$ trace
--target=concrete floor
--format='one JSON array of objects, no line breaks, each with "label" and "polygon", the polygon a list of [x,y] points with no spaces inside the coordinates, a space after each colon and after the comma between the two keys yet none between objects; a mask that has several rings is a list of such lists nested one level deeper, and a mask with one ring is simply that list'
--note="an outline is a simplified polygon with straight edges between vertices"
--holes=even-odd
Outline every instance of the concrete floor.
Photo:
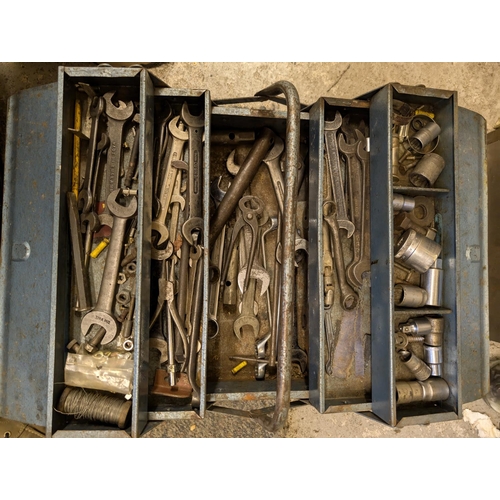
[{"label": "concrete floor", "polygon": [[[322,96],[353,98],[390,82],[412,85],[424,84],[428,87],[458,91],[459,105],[478,112],[486,118],[489,131],[500,117],[500,63],[234,63],[162,63],[153,65],[150,71],[172,87],[210,89],[212,98],[248,96],[278,80],[290,80],[297,87],[302,103],[309,104]],[[464,421],[438,423],[425,426],[411,426],[400,429],[394,429],[358,414],[334,414],[320,415],[310,406],[291,409],[286,427],[274,437],[477,437],[476,431]],[[164,422],[149,431],[145,437],[272,437],[252,420],[209,412],[205,420]],[[87,65],[84,63],[0,63],[0,151],[4,150],[6,98],[21,89],[56,81],[58,64]],[[500,416],[481,400],[464,407],[490,415],[495,425],[499,426]],[[492,344],[492,355],[500,357],[500,346]]]}]

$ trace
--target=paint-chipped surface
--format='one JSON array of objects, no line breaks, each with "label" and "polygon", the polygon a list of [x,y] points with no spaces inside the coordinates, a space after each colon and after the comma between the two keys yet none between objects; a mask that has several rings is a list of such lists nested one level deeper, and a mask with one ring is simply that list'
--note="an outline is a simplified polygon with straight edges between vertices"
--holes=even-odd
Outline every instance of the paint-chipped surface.
[{"label": "paint-chipped surface", "polygon": [[[458,105],[479,113],[486,118],[488,131],[492,129],[500,116],[500,102],[498,98],[500,87],[500,63],[247,63],[165,63],[152,68],[151,72],[173,87],[210,89],[212,98],[219,99],[230,97],[249,96],[278,80],[289,80],[296,86],[302,103],[310,104],[322,96],[353,98],[390,82],[412,85],[424,84],[428,87],[458,91]],[[291,409],[287,426],[275,437],[477,437],[476,431],[462,420],[394,429],[358,414],[334,414],[320,415],[310,405]],[[160,424],[147,433],[145,437],[272,437],[253,420],[216,413],[208,412],[205,420],[168,421]],[[0,151],[4,152],[6,104],[8,97],[22,89],[57,81],[57,63],[0,63]],[[495,425],[499,426],[499,417],[483,400],[465,404],[466,408],[488,414]],[[490,355],[500,357],[500,343],[491,348]],[[69,66],[81,66],[83,63],[64,63]],[[274,105],[278,110],[285,107]],[[40,192],[40,198],[46,193]]]}]

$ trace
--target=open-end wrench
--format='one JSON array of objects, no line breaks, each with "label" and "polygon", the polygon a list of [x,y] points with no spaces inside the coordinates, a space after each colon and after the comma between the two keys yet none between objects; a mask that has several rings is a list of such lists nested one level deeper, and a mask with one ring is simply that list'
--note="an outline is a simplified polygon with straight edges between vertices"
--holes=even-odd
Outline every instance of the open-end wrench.
[{"label": "open-end wrench", "polygon": [[361,163],[362,171],[362,200],[361,207],[362,213],[360,230],[361,234],[361,249],[359,259],[352,264],[351,274],[362,284],[363,274],[370,271],[371,267],[370,254],[370,240],[369,236],[370,230],[370,195],[369,178],[370,180],[369,163],[370,154],[366,149],[366,139],[361,135],[364,139],[357,142],[356,154]]},{"label": "open-end wrench", "polygon": [[177,240],[178,228],[179,216],[181,211],[184,211],[185,207],[185,198],[181,195],[182,173],[181,171],[178,171],[176,177],[169,210],[171,213],[170,221],[169,230],[170,239],[175,243]]},{"label": "open-end wrench", "polygon": [[[221,274],[220,270],[222,266],[224,253],[224,246],[226,230],[226,225],[217,239],[213,248],[212,253],[211,265],[213,269],[214,273],[210,282],[208,316],[209,338],[215,338],[219,332],[219,325],[217,317],[218,313],[218,308],[221,284]],[[220,188],[220,184],[222,177],[221,175],[213,180],[210,186],[210,194],[217,207],[226,192]]]},{"label": "open-end wrench", "polygon": [[353,222],[348,218],[347,213],[344,194],[344,190],[341,172],[340,160],[337,143],[336,134],[342,123],[342,115],[337,111],[333,121],[325,121],[324,128],[325,143],[327,160],[327,169],[330,175],[334,201],[337,206],[337,213],[338,227],[346,230],[348,238],[351,237],[355,229]]},{"label": "open-end wrench", "polygon": [[74,309],[80,312],[87,312],[92,308],[89,277],[87,268],[84,264],[84,259],[82,242],[76,198],[74,192],[68,192],[67,197],[72,251],[75,268],[75,278],[77,293],[77,304]]},{"label": "open-end wrench", "polygon": [[117,199],[122,190],[118,189],[109,194],[107,201],[107,205],[109,210],[113,217],[113,230],[111,236],[100,288],[97,302],[95,308],[84,317],[81,324],[81,331],[83,336],[87,335],[91,326],[95,324],[101,326],[106,329],[106,334],[101,342],[104,345],[112,341],[115,337],[117,333],[117,322],[113,310],[117,280],[121,257],[124,239],[126,235],[126,231],[127,221],[137,213],[137,200],[136,196],[130,197],[130,201],[128,206],[124,206],[118,203]]},{"label": "open-end wrench", "polygon": [[118,108],[112,101],[115,91],[105,93],[104,98],[106,103],[105,108],[105,112],[108,118],[108,132],[110,141],[110,145],[108,153],[106,166],[107,180],[106,186],[108,190],[108,194],[119,188],[119,178],[122,158],[123,130],[125,124],[132,116],[134,112],[134,105],[131,100],[126,104],[122,101],[118,100]]},{"label": "open-end wrench", "polygon": [[354,309],[357,305],[358,301],[358,296],[351,286],[347,283],[345,271],[345,267],[342,246],[340,238],[340,233],[336,211],[336,206],[334,201],[329,200],[324,202],[323,207],[323,218],[330,228],[332,235],[332,240],[334,247],[334,258],[337,275],[339,283],[341,298],[341,306],[346,310]]},{"label": "open-end wrench", "polygon": [[105,100],[101,97],[95,96],[92,100],[90,106],[90,115],[92,119],[90,139],[89,141],[84,180],[78,195],[78,207],[81,212],[86,213],[91,211],[94,202],[95,190],[95,183],[94,168],[96,161],[95,157],[97,148],[97,135],[100,117],[104,111],[105,105]]},{"label": "open-end wrench", "polygon": [[274,145],[263,160],[267,167],[269,172],[275,193],[280,213],[283,213],[284,193],[284,180],[280,165],[280,157],[284,150],[284,144],[280,137],[276,135]]},{"label": "open-end wrench", "polygon": [[160,246],[167,241],[169,234],[166,224],[166,218],[174,190],[176,180],[178,175],[183,175],[174,167],[173,162],[182,159],[183,152],[185,143],[188,139],[188,132],[184,131],[184,126],[180,120],[180,116],[176,116],[169,122],[168,127],[172,137],[172,143],[168,157],[164,165],[164,174],[159,197],[159,213],[152,223],[151,230],[157,232],[159,236],[156,246]]},{"label": "open-end wrench", "polygon": [[241,312],[234,322],[233,329],[236,336],[239,340],[242,340],[242,332],[247,328],[252,328],[255,338],[259,335],[260,323],[255,314],[254,305],[254,301],[256,284],[256,280],[250,279],[249,283],[243,295],[241,307]]},{"label": "open-end wrench", "polygon": [[362,237],[363,213],[362,200],[363,202],[363,179],[360,162],[356,154],[359,140],[351,144],[347,143],[343,134],[339,134],[338,139],[338,146],[340,151],[346,159],[348,175],[349,198],[350,204],[350,213],[355,225],[355,230],[352,238],[353,244],[353,259],[346,269],[346,276],[352,287],[361,288],[363,280],[357,265],[361,257]]},{"label": "open-end wrench", "polygon": [[188,128],[189,145],[188,146],[189,157],[187,190],[188,214],[182,228],[182,234],[187,241],[192,245],[192,235],[194,231],[201,231],[203,227],[202,185],[203,145],[204,111],[198,116],[192,115],[186,102],[184,102],[181,111],[181,118]]}]

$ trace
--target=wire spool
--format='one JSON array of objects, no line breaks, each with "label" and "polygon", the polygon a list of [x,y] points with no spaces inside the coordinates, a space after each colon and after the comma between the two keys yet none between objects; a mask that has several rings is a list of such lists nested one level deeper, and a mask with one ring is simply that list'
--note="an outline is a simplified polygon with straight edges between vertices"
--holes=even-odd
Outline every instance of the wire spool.
[{"label": "wire spool", "polygon": [[85,419],[115,425],[122,429],[128,426],[131,406],[131,401],[127,401],[120,397],[98,391],[84,389],[72,387],[66,387],[61,396],[58,406],[58,411],[64,414],[73,416],[77,419]]}]

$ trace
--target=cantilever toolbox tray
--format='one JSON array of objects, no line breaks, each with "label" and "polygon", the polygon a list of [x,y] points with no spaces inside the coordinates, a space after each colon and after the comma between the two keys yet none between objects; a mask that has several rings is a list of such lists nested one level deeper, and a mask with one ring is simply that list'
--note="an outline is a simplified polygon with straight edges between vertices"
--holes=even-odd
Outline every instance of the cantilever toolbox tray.
[{"label": "cantilever toolbox tray", "polygon": [[[144,68],[60,68],[58,83],[23,91],[9,100],[1,245],[0,414],[4,417],[45,427],[47,436],[140,436],[148,424],[173,418],[202,418],[209,409],[224,411],[224,401],[261,401],[267,407],[277,398],[276,366],[268,367],[269,338],[275,317],[283,318],[271,300],[286,283],[277,277],[282,266],[278,240],[283,219],[277,194],[286,175],[285,147],[288,137],[286,99],[274,99],[285,106],[272,110],[244,104],[247,99],[212,102],[209,90],[172,89],[152,76]],[[286,367],[292,401],[307,401],[320,412],[366,412],[393,426],[461,418],[462,404],[482,397],[488,391],[487,210],[485,166],[485,121],[481,116],[458,106],[456,92],[390,84],[356,99],[322,98],[301,110],[299,130],[300,149],[295,208],[296,241],[293,270],[294,304],[287,325],[291,325],[292,363]],[[94,94],[101,97],[114,91],[113,99],[133,103],[134,112],[123,132],[123,165],[125,170],[136,154],[136,176],[124,189],[138,202],[133,227],[128,226],[129,250],[135,251],[120,276],[117,300],[133,297],[136,312],[122,317],[131,323],[128,350],[119,336],[92,354],[81,351],[83,314],[74,310],[77,284],[71,238],[68,193],[74,189],[75,136],[80,140],[81,170],[85,169],[87,142],[91,128],[90,104]],[[197,164],[195,184],[199,212],[189,222],[198,238],[190,249],[188,288],[201,302],[190,322],[199,325],[196,342],[187,345],[194,365],[184,367],[179,394],[171,394],[164,313],[150,325],[160,302],[170,308],[179,279],[183,239],[172,239],[173,245],[159,252],[152,243],[159,206],[162,158],[172,152],[172,138],[161,152],[170,121],[181,114],[185,105],[193,117],[201,117],[197,129],[203,133],[203,149],[184,149],[178,171]],[[410,269],[394,256],[401,233],[393,200],[396,193],[416,200],[419,217],[434,214],[431,225],[440,248],[442,290],[439,305],[404,306],[394,286],[419,285]],[[61,409],[69,358],[100,359],[129,370],[130,390],[122,390],[117,417],[120,425],[76,418]],[[433,186],[418,186],[397,178],[394,151],[394,124],[409,110],[420,109],[419,124],[433,119],[441,128],[432,152],[444,158],[445,167]],[[433,397],[426,381],[417,386],[425,391],[417,395],[415,377],[402,360],[402,328],[430,319],[443,325],[437,370],[429,380],[444,379],[446,395]],[[225,230],[226,250],[232,240],[235,248],[225,270],[214,265],[223,238],[211,240],[213,215],[256,141],[268,129],[273,133],[274,167],[260,166],[233,208]],[[358,213],[357,225],[351,240],[347,223],[336,229],[332,219],[339,211],[339,199],[330,183],[328,129],[337,127],[349,145],[363,137],[362,162],[353,167],[343,160],[348,145],[340,147],[344,193],[361,188],[363,204],[347,203],[347,213]],[[361,252],[364,268],[349,276],[355,298],[345,309],[337,270],[335,233],[341,243],[346,269]],[[95,298],[104,272],[107,250],[89,264],[91,292]],[[176,214],[181,228],[188,218],[181,212],[186,174],[178,175],[177,197],[166,220]],[[247,281],[241,247],[255,248],[256,273]],[[417,341],[407,350],[423,360],[427,345]],[[256,290],[253,301],[237,304],[250,287]],[[186,352],[173,353],[179,365],[189,365]],[[111,143],[105,165],[115,160],[116,150]],[[81,105],[81,127],[77,129],[77,100]],[[186,348],[185,338],[179,334],[174,344]],[[351,181],[351,169],[360,168],[356,182]],[[210,299],[216,292],[220,298],[217,309]],[[175,307],[168,320],[178,322]],[[362,237],[359,220],[366,220]],[[242,310],[259,321],[247,319]],[[92,360],[94,370],[103,368]]]}]

